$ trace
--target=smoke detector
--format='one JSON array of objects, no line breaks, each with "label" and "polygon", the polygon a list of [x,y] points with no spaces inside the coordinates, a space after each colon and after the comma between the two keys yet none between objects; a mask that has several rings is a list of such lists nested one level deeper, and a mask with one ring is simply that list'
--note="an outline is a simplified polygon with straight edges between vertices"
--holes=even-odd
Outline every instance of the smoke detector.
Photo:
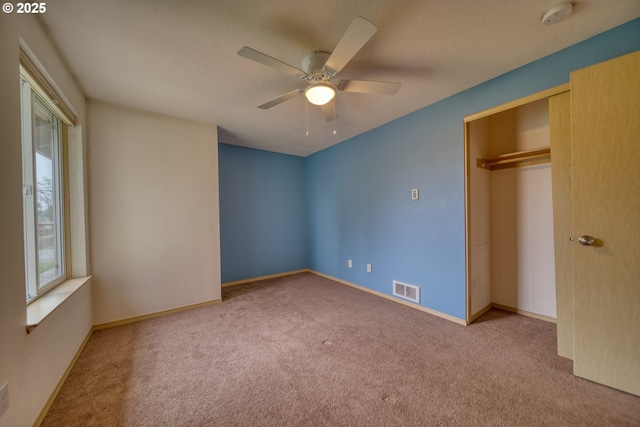
[{"label": "smoke detector", "polygon": [[543,15],[542,19],[543,25],[552,25],[557,23],[567,18],[572,13],[573,9],[573,2],[563,2],[557,4],[550,9]]}]

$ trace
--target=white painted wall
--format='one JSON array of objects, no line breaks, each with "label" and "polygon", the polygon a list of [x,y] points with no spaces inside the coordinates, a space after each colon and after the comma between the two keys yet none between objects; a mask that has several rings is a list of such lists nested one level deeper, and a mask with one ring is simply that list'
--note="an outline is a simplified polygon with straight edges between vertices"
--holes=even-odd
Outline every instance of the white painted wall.
[{"label": "white painted wall", "polygon": [[[91,327],[91,286],[85,286],[70,298],[32,333],[26,334],[26,314],[22,222],[20,110],[18,62],[20,43],[35,56],[67,98],[79,117],[79,125],[83,127],[85,116],[85,99],[34,16],[2,13],[0,17],[0,72],[0,127],[2,134],[0,145],[0,237],[0,269],[1,273],[0,294],[0,384],[9,381],[10,405],[8,410],[0,419],[0,427],[31,426],[37,418]],[[87,272],[85,236],[75,232],[72,252],[85,253],[75,260],[74,272]],[[74,184],[75,202],[84,203],[87,190],[81,186],[84,180],[82,176]],[[82,136],[74,146],[75,156],[84,157],[84,140]]]},{"label": "white painted wall", "polygon": [[217,127],[93,101],[88,102],[89,143],[90,222],[93,284],[94,324],[101,324],[220,299],[221,295],[220,278]]}]

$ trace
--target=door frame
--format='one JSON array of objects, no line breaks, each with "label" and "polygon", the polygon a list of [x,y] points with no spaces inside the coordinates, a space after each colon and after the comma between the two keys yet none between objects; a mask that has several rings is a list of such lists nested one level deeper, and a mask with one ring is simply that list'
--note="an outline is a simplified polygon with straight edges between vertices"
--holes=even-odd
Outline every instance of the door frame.
[{"label": "door frame", "polygon": [[471,273],[470,269],[471,261],[471,250],[470,239],[471,241],[470,219],[472,214],[471,210],[470,189],[470,175],[471,167],[476,167],[476,159],[470,159],[470,123],[476,120],[480,119],[511,109],[536,101],[550,97],[570,90],[570,83],[565,83],[497,106],[463,117],[464,133],[464,150],[465,168],[464,172],[465,210],[465,268],[466,322],[468,326],[476,319],[491,308],[491,304],[477,313],[471,313],[472,302],[471,281]]}]

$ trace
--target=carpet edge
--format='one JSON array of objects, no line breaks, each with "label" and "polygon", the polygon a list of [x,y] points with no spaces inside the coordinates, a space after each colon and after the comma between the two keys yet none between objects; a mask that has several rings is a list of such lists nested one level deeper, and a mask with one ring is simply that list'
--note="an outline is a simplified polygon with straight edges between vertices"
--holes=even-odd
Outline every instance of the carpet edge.
[{"label": "carpet edge", "polygon": [[338,278],[313,270],[307,270],[311,273],[316,275],[336,282],[345,285],[361,290],[386,299],[393,302],[418,310],[452,322],[464,326],[468,326],[467,321],[445,313],[422,306],[400,300],[378,291],[373,290],[342,279]]}]

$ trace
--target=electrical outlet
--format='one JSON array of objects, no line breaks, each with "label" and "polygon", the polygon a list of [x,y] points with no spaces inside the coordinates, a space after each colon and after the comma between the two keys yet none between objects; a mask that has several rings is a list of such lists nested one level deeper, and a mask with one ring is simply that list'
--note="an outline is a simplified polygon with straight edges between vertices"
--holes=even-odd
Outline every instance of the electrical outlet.
[{"label": "electrical outlet", "polygon": [[347,265],[348,263],[348,268],[352,268],[352,261],[353,260],[349,259]]},{"label": "electrical outlet", "polygon": [[415,201],[415,200],[419,200],[419,189],[412,189],[411,192],[411,199]]},{"label": "electrical outlet", "polygon": [[0,416],[1,416],[5,413],[9,406],[9,393],[8,382],[5,382],[0,389]]},{"label": "electrical outlet", "polygon": [[372,264],[367,264],[367,272],[371,273],[372,271]]}]

